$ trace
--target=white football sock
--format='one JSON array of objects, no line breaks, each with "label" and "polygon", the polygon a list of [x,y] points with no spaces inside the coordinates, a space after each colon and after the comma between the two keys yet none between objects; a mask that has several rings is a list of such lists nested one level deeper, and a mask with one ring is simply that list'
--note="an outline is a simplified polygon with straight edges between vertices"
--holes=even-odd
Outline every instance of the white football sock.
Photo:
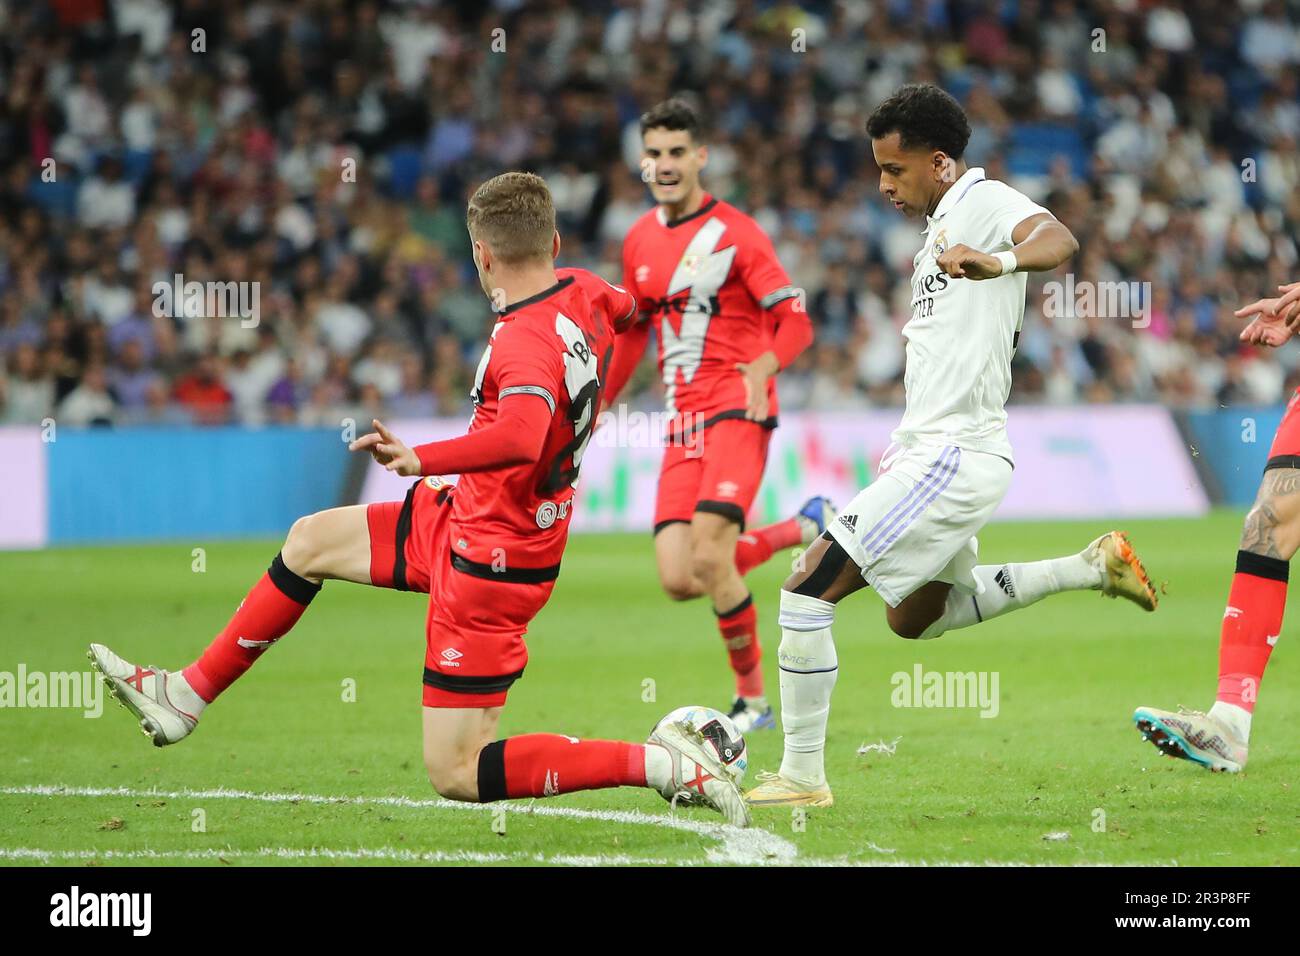
[{"label": "white football sock", "polygon": [[779,622],[783,630],[778,653],[782,727],[784,732],[784,753],[780,771],[782,776],[806,784],[825,783],[824,754],[831,695],[837,678],[837,656],[830,628],[834,617],[835,604],[812,597],[781,590]]},{"label": "white football sock", "polygon": [[1222,701],[1215,701],[1208,714],[1223,723],[1238,737],[1243,744],[1248,744],[1252,719],[1252,714],[1241,706]]},{"label": "white football sock", "polygon": [[1072,590],[1097,589],[1102,585],[1101,570],[1081,554],[1027,563],[978,566],[972,572],[983,585],[983,592],[976,596],[953,589],[949,593],[944,614],[922,633],[921,639],[933,639],[946,631],[970,626],[1032,604],[1051,594]]},{"label": "white football sock", "polygon": [[186,713],[197,718],[208,704],[191,686],[184,676],[183,671],[178,671],[169,672],[166,686],[167,696],[171,704]]}]

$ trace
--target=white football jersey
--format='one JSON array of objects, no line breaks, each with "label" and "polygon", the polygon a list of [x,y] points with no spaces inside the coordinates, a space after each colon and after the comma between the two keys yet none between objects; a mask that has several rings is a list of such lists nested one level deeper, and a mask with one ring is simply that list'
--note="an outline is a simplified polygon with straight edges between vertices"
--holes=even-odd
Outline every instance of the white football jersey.
[{"label": "white football jersey", "polygon": [[1025,218],[1048,211],[1003,182],[985,179],[983,168],[970,168],[945,193],[928,221],[923,248],[914,259],[910,319],[901,331],[906,341],[905,391],[906,407],[902,421],[891,437],[900,445],[930,444],[952,445],[1013,459],[1007,435],[1005,406],[1011,387],[1011,362],[1024,314],[1027,274],[1022,272],[980,281],[947,277],[937,266],[937,257],[957,243],[990,254],[1012,249],[1012,230]]}]

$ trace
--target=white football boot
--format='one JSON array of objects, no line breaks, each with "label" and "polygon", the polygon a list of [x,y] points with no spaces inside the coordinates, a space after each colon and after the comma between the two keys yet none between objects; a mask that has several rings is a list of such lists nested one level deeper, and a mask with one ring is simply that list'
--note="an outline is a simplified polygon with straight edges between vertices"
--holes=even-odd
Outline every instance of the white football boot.
[{"label": "white football boot", "polygon": [[1112,531],[1096,539],[1083,551],[1083,556],[1097,567],[1102,577],[1101,591],[1108,597],[1123,597],[1148,611],[1154,611],[1158,603],[1158,596],[1143,565],[1133,548],[1126,532]]},{"label": "white football boot", "polygon": [[831,790],[825,781],[819,784],[806,784],[770,771],[760,771],[758,775],[759,784],[745,794],[745,801],[753,807],[793,806],[831,807],[834,801]]},{"label": "white football boot", "polygon": [[717,756],[709,753],[703,735],[681,722],[658,726],[647,740],[647,745],[658,745],[666,751],[671,761],[671,771],[666,782],[659,792],[672,804],[679,802],[705,805],[720,812],[730,824],[745,828],[750,822],[749,812],[731,771]]},{"label": "white football boot", "polygon": [[765,698],[751,698],[735,697],[728,715],[739,733],[743,736],[755,730],[774,729],[776,724],[773,708],[767,703]]},{"label": "white football boot", "polygon": [[180,675],[154,667],[142,668],[123,659],[102,644],[91,644],[87,654],[95,670],[99,672],[111,695],[137,717],[142,732],[160,747],[178,742],[191,733],[197,724],[202,702]]},{"label": "white football boot", "polygon": [[1148,740],[1163,753],[1169,756],[1190,760],[1215,772],[1237,773],[1243,769],[1247,761],[1248,749],[1227,724],[1208,714],[1180,707],[1178,713],[1151,707],[1139,707],[1134,714],[1134,721],[1144,740]]}]

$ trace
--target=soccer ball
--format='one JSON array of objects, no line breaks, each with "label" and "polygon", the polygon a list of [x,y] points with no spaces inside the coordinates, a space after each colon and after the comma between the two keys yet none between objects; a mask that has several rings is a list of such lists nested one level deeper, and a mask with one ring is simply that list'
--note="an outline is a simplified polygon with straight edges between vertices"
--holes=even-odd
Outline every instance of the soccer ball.
[{"label": "soccer ball", "polygon": [[702,745],[709,754],[715,754],[722,765],[730,772],[735,783],[739,787],[747,768],[748,762],[746,742],[730,718],[721,712],[705,706],[686,706],[674,710],[661,719],[654,729],[655,733],[668,724],[681,724],[702,738]]}]

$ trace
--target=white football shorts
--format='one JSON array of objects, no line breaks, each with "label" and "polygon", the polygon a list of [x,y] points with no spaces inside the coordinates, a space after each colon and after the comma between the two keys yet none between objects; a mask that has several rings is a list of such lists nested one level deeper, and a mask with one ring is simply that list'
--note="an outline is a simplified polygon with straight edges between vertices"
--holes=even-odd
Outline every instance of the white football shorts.
[{"label": "white football shorts", "polygon": [[827,530],[861,569],[864,579],[892,608],[929,581],[943,581],[973,595],[981,590],[972,572],[978,556],[977,534],[1005,496],[1013,472],[1011,463],[999,456],[948,445],[923,445],[908,447],[892,445],[883,458],[875,481],[857,494]]}]

